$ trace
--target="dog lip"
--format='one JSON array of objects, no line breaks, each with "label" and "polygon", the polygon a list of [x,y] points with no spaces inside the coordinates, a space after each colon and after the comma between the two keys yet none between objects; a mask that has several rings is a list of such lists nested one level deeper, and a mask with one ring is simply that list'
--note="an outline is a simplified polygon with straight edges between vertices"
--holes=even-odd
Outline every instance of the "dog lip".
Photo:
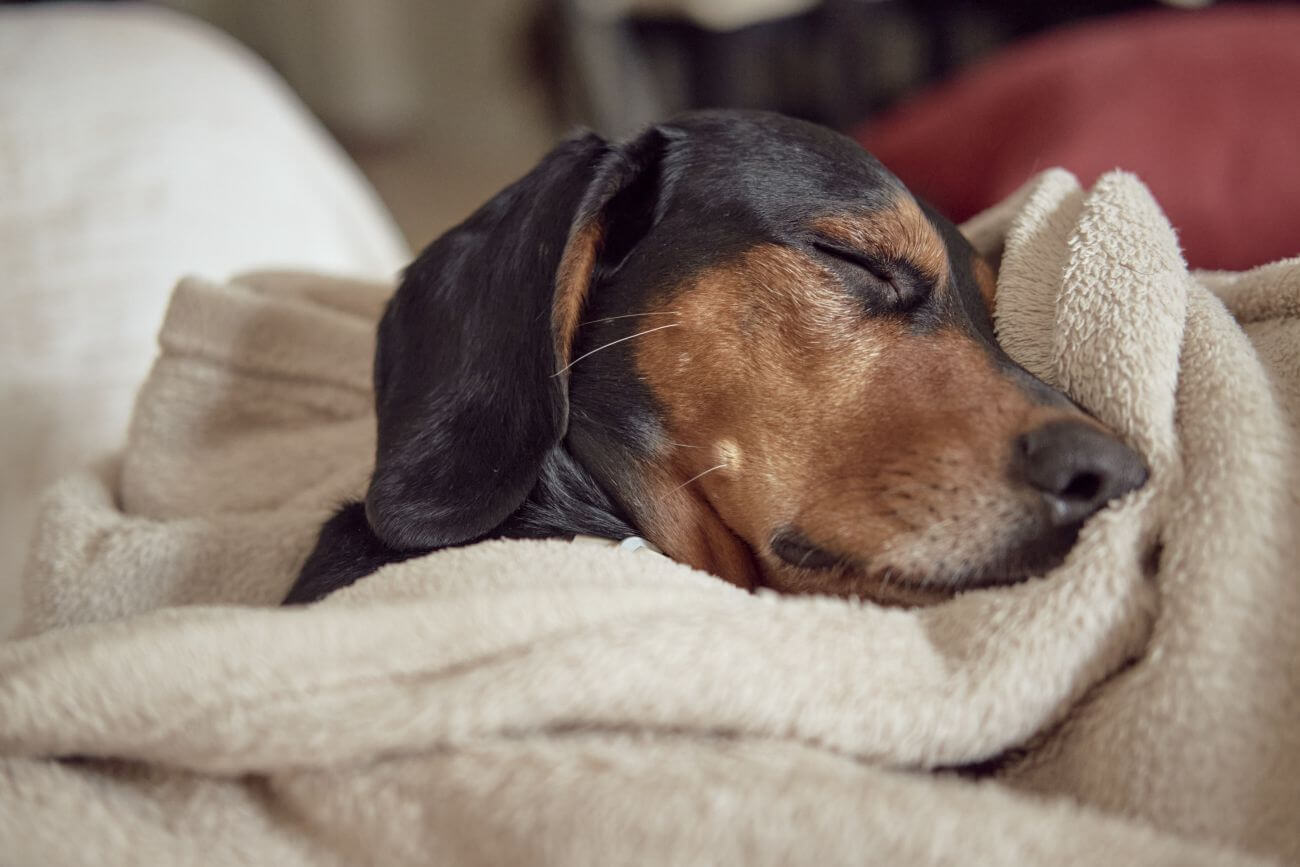
[{"label": "dog lip", "polygon": [[[1013,586],[1044,575],[1061,565],[1076,542],[1081,524],[1074,524],[1009,547],[1001,554],[962,574],[952,575],[919,573],[915,572],[901,573],[890,570],[863,570],[865,576],[878,578],[888,572],[888,580],[883,584],[911,593],[931,594],[937,598],[948,597],[964,592]],[[842,560],[841,564],[850,565],[850,561]]]},{"label": "dog lip", "polygon": [[[890,591],[917,598],[906,599],[903,604],[930,604],[944,601],[964,592],[1011,587],[1042,575],[1051,568],[1037,569],[1017,565],[1004,567],[996,563],[980,567],[975,573],[947,578],[941,575],[900,574],[891,570],[866,573],[864,577],[874,580],[877,586],[871,595],[875,598],[876,594],[885,593],[887,598],[878,599],[883,603],[890,603]],[[888,580],[881,580],[881,575],[888,573]]]},{"label": "dog lip", "polygon": [[788,525],[776,530],[769,543],[770,550],[778,559],[793,567],[810,571],[841,570],[846,577],[856,575],[860,579],[877,579],[888,572],[888,579],[882,585],[910,593],[930,595],[938,599],[967,591],[1012,586],[1045,574],[1061,565],[1077,540],[1081,522],[1041,533],[1017,544],[1010,545],[999,555],[962,574],[900,573],[888,568],[875,569],[853,557],[828,550],[812,540],[797,527]]},{"label": "dog lip", "polygon": [[1044,575],[1061,565],[1076,542],[1082,522],[1057,528],[1055,531],[1037,537],[1010,549],[995,559],[981,566],[976,573],[957,583],[957,589],[962,590],[1015,585],[1034,577]]},{"label": "dog lip", "polygon": [[823,548],[810,540],[800,531],[793,527],[785,527],[775,533],[769,544],[772,553],[784,562],[797,568],[819,571],[845,565],[847,559]]}]

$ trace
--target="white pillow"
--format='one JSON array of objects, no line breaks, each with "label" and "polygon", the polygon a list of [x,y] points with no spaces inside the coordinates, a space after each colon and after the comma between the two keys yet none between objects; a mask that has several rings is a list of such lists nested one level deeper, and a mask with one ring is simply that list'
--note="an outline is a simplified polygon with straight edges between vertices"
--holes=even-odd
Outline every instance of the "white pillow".
[{"label": "white pillow", "polygon": [[182,273],[198,273],[218,280],[251,268],[285,267],[340,271],[360,276],[389,277],[410,254],[373,191],[335,143],[264,63],[224,35],[178,14],[144,5],[49,5],[0,8],[0,349],[0,637],[18,619],[16,592],[36,496],[56,476],[121,442],[133,396],[155,353],[154,339],[169,292]]}]

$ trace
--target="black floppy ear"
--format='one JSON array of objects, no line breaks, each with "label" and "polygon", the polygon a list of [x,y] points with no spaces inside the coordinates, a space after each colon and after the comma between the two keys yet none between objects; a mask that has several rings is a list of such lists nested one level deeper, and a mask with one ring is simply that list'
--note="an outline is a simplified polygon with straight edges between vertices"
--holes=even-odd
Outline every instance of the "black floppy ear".
[{"label": "black floppy ear", "polygon": [[594,268],[609,240],[603,214],[607,205],[644,175],[650,134],[628,147],[615,147],[590,134],[561,143],[526,175],[425,249],[408,269],[380,324],[374,372],[378,429],[376,464],[366,499],[366,518],[384,544],[398,549],[433,548],[467,542],[490,533],[523,503],[536,481],[545,455],[562,440],[567,428],[567,374],[563,372]]}]

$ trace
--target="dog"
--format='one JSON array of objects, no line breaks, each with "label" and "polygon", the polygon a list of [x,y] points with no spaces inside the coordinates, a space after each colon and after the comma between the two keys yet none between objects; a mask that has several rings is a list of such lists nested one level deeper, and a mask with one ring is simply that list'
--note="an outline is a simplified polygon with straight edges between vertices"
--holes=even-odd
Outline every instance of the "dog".
[{"label": "dog", "polygon": [[965,590],[1020,581],[1060,564],[1087,518],[1148,479],[1143,459],[1063,395],[1015,364],[997,345],[992,322],[996,277],[955,226],[917,198],[857,143],[825,128],[765,112],[710,111],[688,114],[616,145],[589,133],[558,144],[533,170],[426,248],[410,266],[379,324],[374,379],[378,428],[376,462],[364,503],[348,503],[326,523],[286,602],[311,602],[389,563],[436,549],[492,538],[643,537],[671,558],[745,588],[861,597],[892,605],[928,604]]}]

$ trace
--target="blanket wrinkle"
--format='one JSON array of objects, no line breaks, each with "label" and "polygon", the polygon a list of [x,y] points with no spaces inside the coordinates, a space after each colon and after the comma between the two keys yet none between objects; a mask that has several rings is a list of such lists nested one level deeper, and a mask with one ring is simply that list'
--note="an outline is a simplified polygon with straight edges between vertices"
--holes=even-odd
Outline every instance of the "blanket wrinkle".
[{"label": "blanket wrinkle", "polygon": [[[1064,564],[1046,577],[907,611],[847,600],[750,594],[664,558],[565,540],[487,542],[399,562],[311,607],[276,609],[328,513],[365,490],[375,442],[369,382],[375,325],[393,285],[294,273],[249,274],[222,286],[188,277],[177,286],[122,455],[68,477],[48,492],[24,581],[28,616],[20,639],[0,645],[0,856],[17,864],[138,863],[301,864],[860,863],[864,858],[899,864],[1300,864],[1300,581],[1300,258],[1235,274],[1188,271],[1160,207],[1132,174],[1111,172],[1087,191],[1060,169],[1048,171],[963,228],[979,249],[1000,259],[995,325],[1010,356],[1067,392],[1146,456],[1152,481],[1091,519]],[[979,764],[978,782],[949,771]]]},{"label": "blanket wrinkle", "polygon": [[[914,670],[934,672],[935,681],[899,682],[872,676],[869,652],[880,646],[857,635],[847,646],[843,628],[831,632],[833,643],[788,620],[783,599],[751,597],[688,572],[700,593],[675,593],[669,605],[656,569],[652,587],[627,588],[596,606],[579,593],[567,600],[552,588],[501,588],[490,598],[445,596],[436,612],[409,608],[413,617],[399,617],[393,606],[370,602],[365,613],[372,625],[345,645],[324,647],[319,637],[340,627],[309,618],[314,633],[281,655],[275,646],[288,621],[301,620],[304,612],[291,609],[240,615],[239,646],[257,650],[254,669],[234,669],[225,659],[207,669],[178,669],[170,659],[116,650],[64,670],[61,659],[34,650],[31,670],[0,683],[0,695],[46,686],[46,694],[25,693],[13,702],[49,715],[26,725],[37,732],[57,733],[56,720],[69,710],[58,702],[71,683],[82,698],[109,684],[95,700],[97,718],[119,733],[115,755],[162,757],[187,767],[187,755],[201,752],[203,769],[241,772],[317,760],[317,740],[333,742],[333,758],[347,759],[385,745],[412,746],[481,735],[507,728],[526,730],[585,720],[594,725],[726,729],[762,735],[773,709],[767,691],[756,692],[757,700],[739,700],[727,691],[733,679],[788,695],[787,735],[904,765],[948,764],[1002,748],[1017,720],[987,732],[945,717],[947,693],[970,693],[973,711],[994,722],[1005,715],[978,684],[963,685],[962,659],[935,652],[923,658],[900,639],[893,645],[911,656]],[[167,609],[116,630],[95,630],[99,645],[114,639],[154,647],[204,642],[214,649],[232,640],[221,633],[203,640],[202,627],[221,624],[221,611],[199,609],[183,620]],[[306,715],[313,721],[296,724],[291,744],[264,733],[251,745],[230,725],[254,710],[268,720]],[[580,685],[581,704],[546,695],[553,686],[544,683],[536,702],[525,702],[545,672],[517,656],[521,644],[543,658],[545,669],[561,668],[568,685]],[[876,705],[893,709],[875,720],[824,718],[817,711],[817,698],[837,692],[867,710]],[[698,658],[728,654],[740,656],[708,679],[672,689],[672,682]],[[765,637],[774,631],[791,635],[803,653],[776,664],[764,657]],[[329,709],[342,703],[373,730],[340,732]],[[542,566],[568,558],[568,545],[534,543],[531,559]],[[85,753],[85,741],[30,741],[37,753]],[[815,624],[821,630],[864,611],[833,606]],[[511,619],[510,627],[485,634],[483,624],[500,620],[500,608],[528,613]],[[489,696],[507,690],[521,699],[503,715]],[[388,678],[408,692],[408,703],[373,684]],[[136,681],[124,707],[110,691],[128,678]],[[917,731],[949,731],[950,745],[918,738]],[[309,692],[298,685],[305,665],[316,665]],[[611,663],[623,674],[615,683],[602,682]],[[140,706],[164,708],[165,716],[143,713]],[[354,623],[361,611],[335,612]],[[807,608],[826,607],[826,600],[805,600]],[[1028,695],[1016,698],[1021,706],[1042,699]],[[783,679],[803,679],[797,687],[783,686]],[[431,703],[428,693],[442,693],[445,700]],[[606,552],[616,565],[624,556]],[[536,604],[549,595],[549,609]],[[516,543],[498,543],[513,553]]]}]

